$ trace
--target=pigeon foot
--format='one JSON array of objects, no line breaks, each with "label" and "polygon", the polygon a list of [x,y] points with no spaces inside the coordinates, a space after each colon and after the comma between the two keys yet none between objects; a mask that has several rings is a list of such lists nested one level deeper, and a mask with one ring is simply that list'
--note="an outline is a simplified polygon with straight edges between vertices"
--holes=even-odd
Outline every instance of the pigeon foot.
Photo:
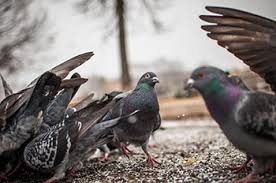
[{"label": "pigeon foot", "polygon": [[101,162],[107,162],[108,160],[108,158],[109,154],[107,153],[103,153],[105,154],[97,159]]},{"label": "pigeon foot", "polygon": [[72,169],[68,170],[68,175],[72,177],[75,177],[76,176],[76,172],[73,167]]},{"label": "pigeon foot", "polygon": [[149,155],[147,158],[146,163],[147,161],[147,163],[150,167],[154,167],[155,164],[159,164],[158,165],[161,163],[156,160],[155,159],[153,156]]},{"label": "pigeon foot", "polygon": [[237,167],[232,168],[230,169],[234,172],[232,173],[239,173],[243,171],[247,172],[249,169],[248,164],[251,160],[251,158],[247,158],[245,162],[241,165]]},{"label": "pigeon foot", "polygon": [[125,155],[129,158],[130,158],[129,155],[134,153],[132,151],[128,149],[126,145],[122,143],[120,143],[120,146],[124,155]]}]

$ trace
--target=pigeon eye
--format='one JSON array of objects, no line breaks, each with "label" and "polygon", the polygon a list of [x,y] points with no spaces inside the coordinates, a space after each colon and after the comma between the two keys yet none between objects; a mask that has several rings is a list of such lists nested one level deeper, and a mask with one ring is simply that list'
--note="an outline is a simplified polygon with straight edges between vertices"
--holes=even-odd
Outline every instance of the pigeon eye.
[{"label": "pigeon eye", "polygon": [[200,79],[202,79],[204,76],[204,74],[202,73],[198,73],[197,77]]},{"label": "pigeon eye", "polygon": [[148,74],[146,74],[145,77],[146,78],[148,79],[149,77],[150,79],[150,75]]}]

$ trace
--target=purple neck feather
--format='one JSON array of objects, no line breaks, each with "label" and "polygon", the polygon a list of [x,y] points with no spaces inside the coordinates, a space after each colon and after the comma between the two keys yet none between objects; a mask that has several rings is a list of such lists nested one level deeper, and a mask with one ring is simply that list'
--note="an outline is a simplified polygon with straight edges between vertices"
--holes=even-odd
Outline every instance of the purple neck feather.
[{"label": "purple neck feather", "polygon": [[232,112],[236,104],[237,104],[242,93],[242,92],[238,87],[230,85],[226,85],[223,90],[221,90],[218,92],[214,92],[210,93],[207,95],[203,96],[204,99],[207,107],[212,117],[218,122],[219,122],[226,119]]}]

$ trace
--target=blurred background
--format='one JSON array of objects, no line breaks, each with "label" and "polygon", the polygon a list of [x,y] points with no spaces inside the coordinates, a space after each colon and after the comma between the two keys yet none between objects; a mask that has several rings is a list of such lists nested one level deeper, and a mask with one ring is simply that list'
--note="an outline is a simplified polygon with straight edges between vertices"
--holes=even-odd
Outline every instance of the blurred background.
[{"label": "blurred background", "polygon": [[[254,90],[270,90],[263,81],[236,58],[210,40],[200,28],[203,23],[197,16],[208,13],[204,7],[208,5],[231,7],[255,13],[276,20],[276,0],[261,1],[255,0],[232,1],[228,0],[196,0],[190,1],[176,0],[55,0],[39,1],[35,0],[0,0],[0,71],[16,92],[27,85],[30,81],[41,73],[62,62],[76,55],[89,51],[94,51],[95,57],[76,70],[90,80],[82,87],[75,101],[94,91],[97,97],[114,90],[126,90],[135,86],[138,79],[144,72],[153,71],[158,75],[161,82],[157,87],[161,108],[162,119],[187,119],[191,117],[206,117],[208,113],[201,98],[194,92],[187,93],[183,89],[185,82],[194,68],[201,65],[213,65],[241,76],[248,87]],[[5,97],[1,88],[0,98]]]}]

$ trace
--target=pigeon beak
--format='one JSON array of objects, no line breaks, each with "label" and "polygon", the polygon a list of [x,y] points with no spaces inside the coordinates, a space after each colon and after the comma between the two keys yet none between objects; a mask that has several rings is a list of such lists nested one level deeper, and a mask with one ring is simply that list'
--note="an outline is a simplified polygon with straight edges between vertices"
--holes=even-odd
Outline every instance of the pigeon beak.
[{"label": "pigeon beak", "polygon": [[153,83],[159,83],[159,78],[157,77],[153,77],[152,79]]},{"label": "pigeon beak", "polygon": [[186,90],[188,90],[192,88],[194,83],[194,80],[190,78],[190,80],[189,78],[184,88]]}]

